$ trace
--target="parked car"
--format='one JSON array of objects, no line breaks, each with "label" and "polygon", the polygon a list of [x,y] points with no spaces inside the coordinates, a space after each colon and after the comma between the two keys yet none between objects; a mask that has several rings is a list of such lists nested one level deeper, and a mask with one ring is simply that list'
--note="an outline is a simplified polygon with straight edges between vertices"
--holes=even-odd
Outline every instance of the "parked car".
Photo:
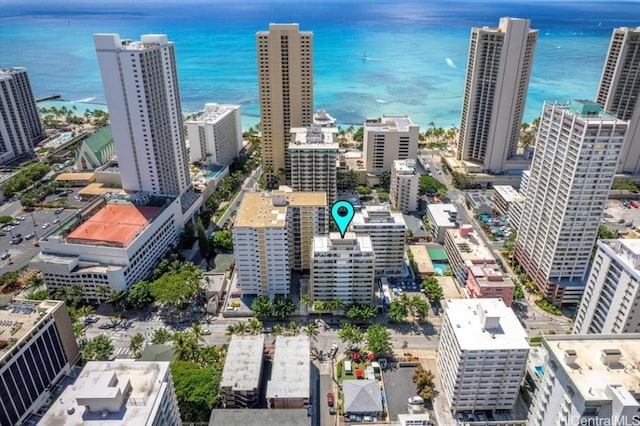
[{"label": "parked car", "polygon": [[57,218],[53,220],[52,223],[55,224],[59,223],[61,221],[59,220],[61,219]]},{"label": "parked car", "polygon": [[211,331],[208,329],[203,329],[202,332],[203,335],[211,335]]},{"label": "parked car", "polygon": [[98,328],[101,329],[110,329],[115,328],[115,325],[112,323],[101,323]]},{"label": "parked car", "polygon": [[408,403],[411,404],[422,405],[424,404],[424,400],[422,397],[418,396],[413,396],[409,398],[408,399]]},{"label": "parked car", "polygon": [[61,207],[57,209],[56,209],[54,213],[56,214],[60,214],[65,210],[63,209],[65,208]]},{"label": "parked car", "polygon": [[90,324],[98,322],[98,318],[97,318],[93,316],[87,316],[84,321],[86,324]]},{"label": "parked car", "polygon": [[31,233],[29,235],[28,233],[25,237],[26,240],[29,240],[35,237],[35,234]]},{"label": "parked car", "polygon": [[0,256],[1,261],[2,260],[5,260],[9,258],[10,257],[10,253],[6,252]]},{"label": "parked car", "polygon": [[50,223],[46,223],[42,225],[42,229],[45,229],[49,227],[50,225]]},{"label": "parked car", "polygon": [[330,391],[327,395],[327,402],[330,407],[333,407],[334,405],[334,394],[331,392]]},{"label": "parked car", "polygon": [[11,240],[10,244],[12,245],[16,245],[21,243],[23,239],[22,237],[15,237]]}]

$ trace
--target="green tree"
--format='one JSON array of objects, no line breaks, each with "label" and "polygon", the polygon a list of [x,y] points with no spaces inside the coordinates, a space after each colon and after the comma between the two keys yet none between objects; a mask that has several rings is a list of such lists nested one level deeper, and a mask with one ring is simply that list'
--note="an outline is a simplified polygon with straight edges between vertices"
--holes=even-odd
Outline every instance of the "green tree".
[{"label": "green tree", "polygon": [[173,333],[172,333],[165,328],[156,328],[153,333],[152,339],[152,343],[155,344],[163,344],[168,342],[172,340],[173,338]]},{"label": "green tree", "polygon": [[151,287],[149,281],[139,281],[132,286],[126,296],[126,301],[128,305],[133,307],[133,308],[141,310],[152,304],[155,300],[151,292]]},{"label": "green tree", "polygon": [[91,339],[88,339],[85,344],[82,356],[85,361],[104,361],[110,358],[114,351],[114,347],[109,337],[105,335],[99,335]]},{"label": "green tree", "polygon": [[337,180],[337,186],[342,190],[353,190],[357,186],[358,182],[358,174],[353,170],[349,170],[348,172],[339,174]]},{"label": "green tree", "polygon": [[436,278],[432,277],[428,277],[423,280],[422,284],[424,291],[425,295],[429,301],[433,303],[439,301],[443,296],[443,291]]},{"label": "green tree", "polygon": [[380,186],[384,189],[385,193],[390,191],[391,175],[392,174],[388,171],[384,171],[379,177],[379,182]]},{"label": "green tree", "polygon": [[396,322],[400,322],[404,321],[408,314],[408,310],[406,305],[400,300],[394,299],[391,303],[388,309],[388,315],[391,320]]},{"label": "green tree", "polygon": [[371,195],[372,191],[372,189],[367,186],[363,185],[360,185],[355,188],[355,190],[361,195],[359,196],[367,197]]},{"label": "green tree", "polygon": [[254,298],[251,307],[251,309],[258,318],[266,318],[272,316],[273,307],[272,303],[268,297],[259,295]]},{"label": "green tree", "polygon": [[233,243],[232,232],[227,230],[222,230],[214,233],[212,240],[213,244],[215,248],[221,251],[226,251],[228,252],[233,250]]},{"label": "green tree", "polygon": [[186,307],[187,303],[197,295],[200,287],[199,279],[202,272],[192,263],[188,262],[183,265],[179,266],[177,270],[172,267],[159,278],[153,281],[150,285],[151,294],[156,301],[164,305],[173,305],[183,309]]},{"label": "green tree", "polygon": [[279,318],[283,319],[288,316],[295,312],[296,308],[295,304],[293,302],[290,298],[284,298],[276,297],[272,304],[272,315]]},{"label": "green tree", "polygon": [[347,308],[345,313],[346,317],[351,319],[355,321],[368,321],[376,316],[378,311],[377,307],[373,305],[367,304],[354,303]]},{"label": "green tree", "polygon": [[413,301],[413,307],[418,321],[424,321],[427,319],[430,308],[431,307],[429,301],[418,296],[414,296]]},{"label": "green tree", "polygon": [[377,356],[385,355],[391,350],[390,337],[388,330],[383,325],[379,324],[374,324],[369,326],[366,333],[366,337],[367,347],[371,352]]},{"label": "green tree", "polygon": [[205,337],[204,339],[205,332],[202,326],[198,323],[192,323],[191,327],[189,330],[194,339],[197,343],[205,343]]},{"label": "green tree", "polygon": [[418,395],[422,397],[426,401],[432,402],[431,401],[434,395],[433,388],[434,375],[430,370],[426,370],[420,365],[415,369],[413,376],[413,381],[416,386]]},{"label": "green tree", "polygon": [[360,126],[353,135],[353,140],[357,141],[358,142],[363,142],[364,136],[364,127]]},{"label": "green tree", "polygon": [[221,363],[202,366],[196,363],[178,360],[171,363],[170,367],[175,391],[181,416],[184,422],[207,422],[211,414],[211,410],[215,407],[218,401],[218,389],[221,377]]},{"label": "green tree", "polygon": [[438,194],[439,191],[442,190],[446,191],[447,189],[446,185],[445,185],[433,177],[431,176],[424,175],[419,178],[419,184],[418,186],[420,194],[426,194],[433,195]]},{"label": "green tree", "polygon": [[361,330],[353,324],[349,323],[342,323],[338,332],[338,335],[341,340],[348,345],[350,349],[359,348],[365,337]]},{"label": "green tree", "polygon": [[46,300],[50,298],[50,296],[48,290],[42,289],[44,290],[37,290],[27,294],[26,298],[29,300]]},{"label": "green tree", "polygon": [[199,247],[202,257],[209,260],[209,240],[207,237],[206,231],[201,218],[198,216],[196,227],[197,236],[198,236]]},{"label": "green tree", "polygon": [[143,347],[145,342],[145,338],[143,334],[141,333],[137,333],[131,338],[129,348],[134,354],[134,356],[136,359],[140,357],[142,353]]},{"label": "green tree", "polygon": [[184,361],[197,361],[199,357],[200,349],[196,340],[196,339],[192,333],[188,331],[183,331],[174,333],[173,338],[173,346],[177,359]]},{"label": "green tree", "polygon": [[263,329],[263,323],[259,320],[255,318],[252,318],[247,321],[247,327],[249,334],[253,335],[257,335],[262,333]]},{"label": "green tree", "polygon": [[310,339],[311,340],[317,341],[318,335],[319,335],[319,331],[317,325],[314,323],[310,323],[304,328],[304,332]]},{"label": "green tree", "polygon": [[308,317],[308,312],[311,305],[311,296],[307,294],[305,294],[301,296],[300,301],[300,306],[305,308],[306,313],[307,311],[307,315]]}]

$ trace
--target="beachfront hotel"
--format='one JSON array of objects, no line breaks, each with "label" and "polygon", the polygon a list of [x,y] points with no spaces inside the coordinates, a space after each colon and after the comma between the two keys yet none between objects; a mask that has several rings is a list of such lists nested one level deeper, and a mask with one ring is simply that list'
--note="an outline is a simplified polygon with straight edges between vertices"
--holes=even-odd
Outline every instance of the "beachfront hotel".
[{"label": "beachfront hotel", "polygon": [[243,294],[267,296],[272,299],[277,295],[290,295],[290,270],[309,271],[311,267],[310,250],[314,235],[321,235],[325,233],[328,225],[327,198],[325,192],[294,192],[289,188],[281,187],[281,189],[269,192],[256,192],[246,193],[239,207],[232,230],[233,238],[238,287]]},{"label": "beachfront hotel", "polygon": [[0,69],[0,165],[24,154],[33,154],[34,144],[47,137],[40,118],[26,69],[21,67]]},{"label": "beachfront hotel", "polygon": [[337,188],[337,162],[339,151],[339,145],[335,138],[339,130],[335,127],[323,127],[315,124],[309,127],[291,128],[291,141],[288,146],[290,165],[291,188],[295,191],[320,192],[326,192],[328,205],[332,205],[336,198]]},{"label": "beachfront hotel", "polygon": [[640,334],[630,333],[628,334],[566,335],[545,335],[542,340],[542,345],[547,354],[545,362],[541,367],[542,377],[533,398],[526,423],[531,426],[572,425],[631,425],[638,424],[640,405]]},{"label": "beachfront hotel", "polygon": [[599,334],[640,333],[640,310],[636,309],[640,301],[640,239],[618,239],[614,240],[598,240],[596,253],[594,258],[584,294],[574,322],[573,332],[580,334]]},{"label": "beachfront hotel", "polygon": [[31,413],[36,412],[51,399],[55,387],[65,376],[71,374],[72,366],[80,359],[80,353],[69,316],[64,302],[55,300],[35,301],[4,298],[0,303],[0,400],[0,425],[20,425]]},{"label": "beachfront hotel", "polygon": [[597,101],[605,111],[615,115],[622,120],[629,121],[629,128],[622,153],[618,171],[620,173],[640,174],[640,37],[640,26],[635,28],[617,28],[613,30],[608,52],[603,69],[597,94]]},{"label": "beachfront hotel", "polygon": [[243,144],[242,134],[240,105],[228,105],[212,103],[206,103],[203,110],[192,115],[185,123],[189,145],[189,157],[191,162],[200,162],[206,164],[214,164],[230,166],[239,153]]},{"label": "beachfront hotel", "polygon": [[260,31],[256,33],[260,111],[262,159],[265,177],[270,184],[275,184],[277,174],[284,174],[289,182],[290,166],[287,148],[291,127],[306,127],[312,125],[313,107],[313,33],[300,31],[298,24],[277,24],[271,23],[268,31]]},{"label": "beachfront hotel", "polygon": [[109,290],[126,291],[136,282],[146,279],[156,264],[178,240],[179,234],[183,226],[181,206],[178,198],[151,197],[140,193],[133,196],[120,194],[97,199],[75,215],[46,231],[39,239],[41,252],[31,260],[30,266],[40,270],[48,290],[54,293],[59,287],[83,286],[83,300],[87,302],[104,301],[105,295],[100,292],[101,286],[106,286]]},{"label": "beachfront hotel", "polygon": [[408,115],[398,116],[384,116],[374,119],[367,119],[364,124],[363,147],[363,157],[366,170],[368,174],[379,175],[385,172],[390,172],[394,160],[416,159],[419,135],[419,125],[415,124]]},{"label": "beachfront hotel", "polygon": [[188,168],[188,156],[186,148],[174,47],[174,43],[169,41],[166,35],[158,34],[142,35],[140,41],[123,39],[117,34],[94,34],[94,41],[101,73],[118,160],[123,189],[128,192],[143,192],[160,196],[182,196],[191,186]]},{"label": "beachfront hotel", "polygon": [[372,304],[374,295],[376,268],[376,257],[372,240],[368,235],[346,232],[343,239],[338,232],[333,232],[328,235],[319,235],[315,236],[311,250],[312,264],[309,294],[312,302],[339,299],[346,305],[353,303]]},{"label": "beachfront hotel", "polygon": [[499,299],[456,299],[446,301],[440,341],[436,361],[442,384],[444,394],[452,412],[484,410],[492,411],[501,410],[510,410],[515,407],[526,366],[528,354],[530,349],[527,336],[513,311]]},{"label": "beachfront hotel", "polygon": [[501,18],[497,28],[472,28],[471,33],[466,79],[456,159],[479,164],[484,172],[501,172],[505,170],[507,160],[516,154],[537,38],[539,31],[530,29],[530,21],[525,19],[509,18]]},{"label": "beachfront hotel", "polygon": [[620,156],[628,123],[605,113],[596,102],[581,100],[574,100],[566,104],[545,103],[541,116],[535,154],[529,178],[515,244],[515,258],[549,301],[556,305],[578,302],[583,293],[592,250]]}]

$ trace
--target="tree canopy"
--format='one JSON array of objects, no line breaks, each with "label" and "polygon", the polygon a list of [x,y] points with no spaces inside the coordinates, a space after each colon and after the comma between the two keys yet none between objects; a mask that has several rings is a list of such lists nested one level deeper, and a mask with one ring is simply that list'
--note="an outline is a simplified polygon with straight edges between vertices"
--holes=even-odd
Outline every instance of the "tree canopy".
[{"label": "tree canopy", "polygon": [[145,281],[141,281],[136,283],[132,286],[127,294],[126,299],[128,305],[137,309],[143,309],[155,301],[155,300],[151,292],[151,286],[149,282]]},{"label": "tree canopy", "polygon": [[436,279],[432,277],[428,277],[423,280],[422,284],[424,291],[425,295],[432,303],[439,301],[443,296],[443,292],[442,288]]},{"label": "tree canopy", "polygon": [[442,183],[433,177],[428,175],[424,175],[419,178],[419,194],[427,194],[432,195],[437,194],[441,191],[445,191],[445,195],[447,190],[446,185]]},{"label": "tree canopy", "polygon": [[212,238],[213,246],[217,249],[223,251],[233,251],[233,245],[232,232],[227,230],[222,230],[214,233]]},{"label": "tree canopy", "polygon": [[220,382],[222,370],[222,364],[215,364],[202,366],[197,363],[182,361],[173,361],[170,366],[174,386],[181,416],[183,421],[198,422],[203,422],[208,421],[212,410],[218,402],[218,387]]},{"label": "tree canopy", "polygon": [[390,339],[390,335],[386,327],[380,324],[374,324],[369,326],[366,333],[367,348],[374,354],[377,356],[380,356],[388,353],[391,349]]},{"label": "tree canopy", "polygon": [[88,339],[85,344],[82,355],[84,360],[89,361],[101,361],[108,360],[114,351],[114,347],[109,337],[105,335],[99,335],[91,339]]},{"label": "tree canopy", "polygon": [[188,302],[198,294],[199,288],[199,279],[201,272],[196,266],[187,261],[178,271],[171,268],[159,278],[153,281],[150,285],[151,294],[157,302],[167,305],[174,305],[180,308],[184,308]]},{"label": "tree canopy", "polygon": [[376,316],[378,309],[375,305],[355,303],[347,307],[345,313],[346,317],[352,319],[356,321],[367,321]]}]

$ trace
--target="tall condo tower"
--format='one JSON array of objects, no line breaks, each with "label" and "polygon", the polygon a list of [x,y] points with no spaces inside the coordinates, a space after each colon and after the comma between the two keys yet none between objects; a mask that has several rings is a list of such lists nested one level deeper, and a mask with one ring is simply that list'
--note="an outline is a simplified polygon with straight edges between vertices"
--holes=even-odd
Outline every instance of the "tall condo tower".
[{"label": "tall condo tower", "polygon": [[186,149],[175,58],[174,43],[168,41],[166,35],[142,35],[140,41],[123,40],[116,34],[95,34],[94,39],[116,148],[123,189],[134,192],[141,191],[157,195],[179,196],[189,188],[188,157]]},{"label": "tall condo tower", "polygon": [[640,174],[640,103],[639,99],[640,95],[640,27],[632,28],[614,28],[602,74],[597,96],[597,101],[606,111],[615,115],[620,119],[629,121],[629,128],[625,142],[618,171],[636,174]]},{"label": "tall condo tower", "polygon": [[46,135],[40,119],[26,69],[19,67],[0,69],[0,165],[22,154],[33,152],[33,144],[43,139]]},{"label": "tall condo tower", "polygon": [[499,28],[472,28],[470,42],[466,81],[456,159],[480,163],[486,171],[500,172],[504,170],[507,159],[516,154],[538,31],[530,29],[530,20],[513,18],[500,18]]},{"label": "tall condo tower", "polygon": [[313,85],[312,62],[313,32],[300,32],[298,24],[269,24],[269,31],[261,31],[256,34],[257,44],[257,61],[259,88],[261,130],[262,134],[262,159],[266,178],[270,184],[274,184],[277,176],[282,175],[290,179],[290,167],[287,149],[292,127],[307,127],[311,125],[313,114]]},{"label": "tall condo tower", "polygon": [[575,100],[565,104],[545,103],[540,121],[536,150],[527,187],[515,248],[516,258],[548,300],[557,305],[577,302],[584,291],[584,280],[589,264],[591,253],[612,183],[627,128],[627,123],[603,112],[598,104],[591,101]]}]

